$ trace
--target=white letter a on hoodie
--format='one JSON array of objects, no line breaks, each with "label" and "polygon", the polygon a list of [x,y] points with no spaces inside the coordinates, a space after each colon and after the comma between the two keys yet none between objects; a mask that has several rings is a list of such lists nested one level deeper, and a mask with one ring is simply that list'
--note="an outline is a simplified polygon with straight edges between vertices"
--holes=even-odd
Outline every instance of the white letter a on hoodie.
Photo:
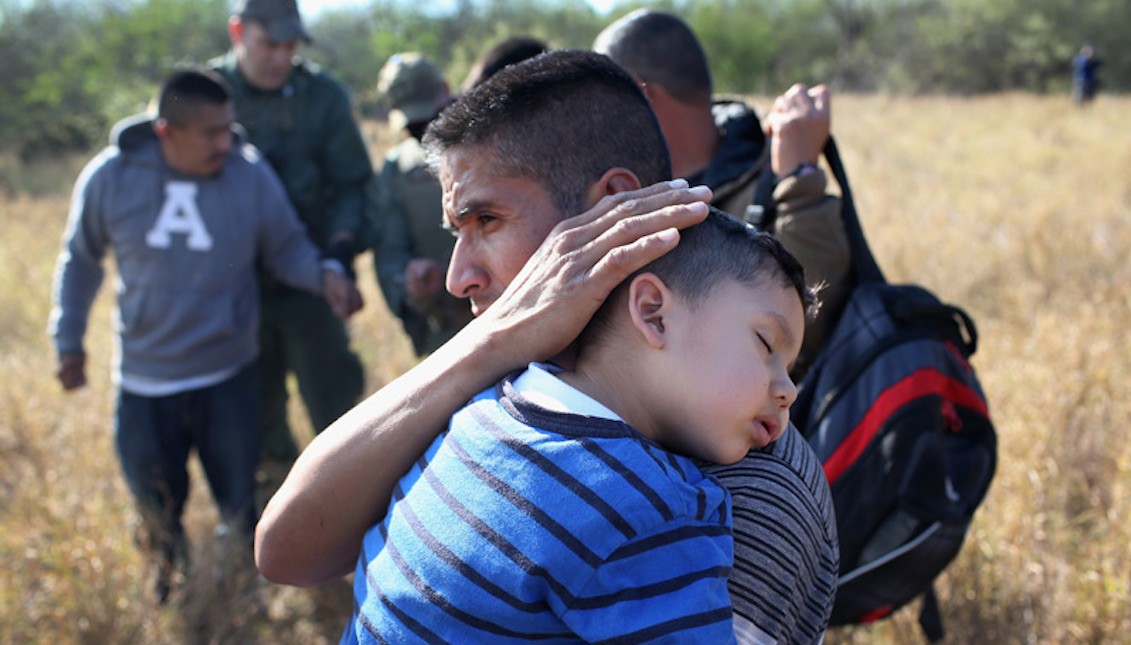
[{"label": "white letter a on hoodie", "polygon": [[151,248],[169,248],[171,244],[171,233],[187,234],[187,248],[196,251],[208,251],[212,249],[213,241],[206,227],[195,200],[198,187],[194,182],[170,181],[165,186],[166,199],[152,229],[147,232],[146,241]]}]

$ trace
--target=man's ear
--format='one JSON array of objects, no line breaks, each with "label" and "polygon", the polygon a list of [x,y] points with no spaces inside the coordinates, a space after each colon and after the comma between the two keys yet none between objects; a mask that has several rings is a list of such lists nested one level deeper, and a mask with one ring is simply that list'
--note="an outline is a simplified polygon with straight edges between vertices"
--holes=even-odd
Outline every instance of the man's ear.
[{"label": "man's ear", "polygon": [[656,349],[663,349],[666,344],[667,332],[665,325],[665,317],[670,311],[673,301],[673,294],[660,278],[653,273],[641,273],[634,277],[629,285],[627,303],[631,320],[634,327],[648,345]]},{"label": "man's ear", "polygon": [[638,82],[636,83],[650,103],[654,102],[653,95],[656,88],[663,89],[656,85],[639,79],[635,77],[633,78]]},{"label": "man's ear", "polygon": [[153,129],[158,138],[163,140],[169,138],[170,124],[165,118],[158,118],[153,121]]},{"label": "man's ear", "polygon": [[602,198],[606,196],[628,191],[636,190],[642,187],[640,180],[632,171],[622,167],[615,167],[606,171],[599,180],[590,186],[586,193],[586,209],[591,208]]},{"label": "man's ear", "polygon": [[233,45],[242,42],[244,30],[244,24],[239,16],[230,16],[228,23],[228,34]]}]

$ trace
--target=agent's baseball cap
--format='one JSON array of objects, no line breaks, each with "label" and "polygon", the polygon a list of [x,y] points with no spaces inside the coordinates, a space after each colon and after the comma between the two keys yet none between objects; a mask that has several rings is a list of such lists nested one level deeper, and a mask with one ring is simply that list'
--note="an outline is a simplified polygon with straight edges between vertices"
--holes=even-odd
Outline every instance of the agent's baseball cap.
[{"label": "agent's baseball cap", "polygon": [[299,39],[309,42],[311,38],[302,23],[296,0],[239,0],[236,13],[242,20],[251,20],[259,23],[264,27],[270,40],[274,42],[284,42]]},{"label": "agent's baseball cap", "polygon": [[399,53],[393,55],[379,72],[378,91],[387,98],[390,108],[390,125],[396,130],[400,130],[409,124],[429,121],[439,113],[438,99],[445,86],[445,81],[437,67],[421,54],[415,53]]}]

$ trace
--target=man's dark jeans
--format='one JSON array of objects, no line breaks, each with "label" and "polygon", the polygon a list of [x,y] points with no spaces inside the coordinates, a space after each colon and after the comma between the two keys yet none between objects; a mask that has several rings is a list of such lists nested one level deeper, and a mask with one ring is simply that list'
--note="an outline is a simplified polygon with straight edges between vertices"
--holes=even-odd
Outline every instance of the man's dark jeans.
[{"label": "man's dark jeans", "polygon": [[130,490],[137,501],[148,536],[149,547],[160,551],[166,563],[171,565],[184,555],[184,531],[181,519],[189,491],[188,459],[192,449],[196,449],[222,519],[231,529],[243,532],[250,544],[257,513],[254,500],[255,474],[261,436],[259,375],[257,363],[252,363],[227,380],[209,387],[161,397],[139,396],[119,389],[115,421],[116,448]]}]

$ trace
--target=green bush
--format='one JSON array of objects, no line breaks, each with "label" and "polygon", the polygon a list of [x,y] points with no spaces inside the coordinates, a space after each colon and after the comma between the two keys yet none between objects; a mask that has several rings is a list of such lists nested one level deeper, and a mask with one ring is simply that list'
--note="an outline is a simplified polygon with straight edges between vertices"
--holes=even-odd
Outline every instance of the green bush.
[{"label": "green bush", "polygon": [[[576,0],[455,0],[442,12],[414,0],[371,0],[368,6],[324,11],[307,25],[315,40],[302,51],[351,87],[364,114],[379,110],[375,76],[387,58],[398,51],[419,51],[436,60],[456,87],[479,54],[506,36],[536,35],[557,47],[588,47],[603,26],[639,5],[663,8],[683,14],[704,43],[719,92],[776,94],[795,82],[829,82],[838,90],[968,94],[1012,90],[1061,93],[1067,89],[1070,58],[1084,41],[1093,42],[1105,65],[1100,71],[1106,91],[1124,91],[1131,83],[1131,50],[1124,54],[1122,28],[1131,22],[1131,4],[1123,0],[1098,0],[1080,5],[1070,0],[732,0],[620,1],[607,16]],[[0,146],[29,161],[69,150],[86,149],[104,140],[109,124],[144,107],[162,77],[177,61],[203,62],[227,49],[228,0],[0,0],[0,115]]]}]

